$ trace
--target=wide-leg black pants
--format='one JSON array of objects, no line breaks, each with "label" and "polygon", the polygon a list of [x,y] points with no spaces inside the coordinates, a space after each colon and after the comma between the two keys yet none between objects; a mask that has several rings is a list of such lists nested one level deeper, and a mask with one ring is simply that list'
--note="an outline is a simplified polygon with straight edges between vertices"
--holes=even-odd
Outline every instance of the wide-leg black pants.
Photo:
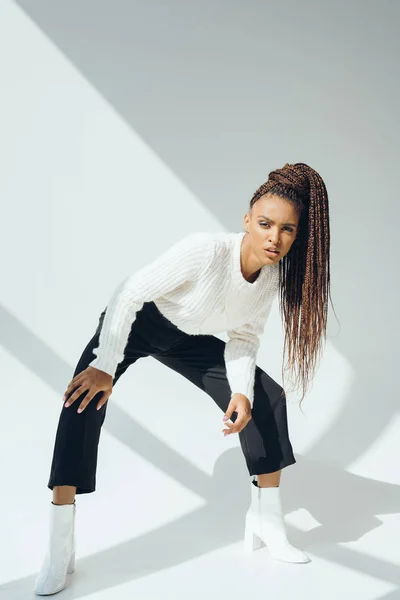
[{"label": "wide-leg black pants", "polygon": [[[212,335],[189,335],[179,329],[161,313],[153,302],[147,302],[137,314],[129,335],[122,362],[118,365],[113,382],[113,386],[129,366],[142,357],[151,356],[185,377],[213,398],[223,412],[227,409],[232,393],[227,379],[224,357],[225,342]],[[296,462],[289,437],[287,418],[286,399],[282,389],[267,373],[257,366],[255,376],[254,399],[251,420],[238,435],[250,476],[277,471]],[[68,485],[77,487],[77,494],[94,492],[96,485],[97,455],[101,428],[105,418],[107,402],[98,411],[95,406],[103,393],[96,395],[81,414],[76,413],[80,403],[85,396],[86,392],[68,408],[62,407],[57,430],[48,487]],[[94,358],[93,349],[97,347],[105,312],[102,311],[95,334],[84,350],[75,369],[74,376],[86,369]],[[231,420],[235,422],[237,414],[233,413]]]}]

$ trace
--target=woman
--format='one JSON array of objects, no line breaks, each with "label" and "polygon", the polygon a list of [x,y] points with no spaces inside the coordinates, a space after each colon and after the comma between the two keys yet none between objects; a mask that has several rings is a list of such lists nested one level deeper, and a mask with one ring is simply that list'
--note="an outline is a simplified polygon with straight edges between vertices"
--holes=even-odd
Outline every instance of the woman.
[{"label": "woman", "polygon": [[[289,364],[302,386],[302,401],[315,368],[317,354],[326,331],[327,303],[330,283],[329,260],[330,233],[327,190],[319,174],[304,163],[295,163],[271,172],[267,181],[255,192],[244,220],[245,233],[196,233],[187,235],[151,264],[138,271],[119,285],[101,316],[97,330],[82,354],[66,392],[58,426],[48,487],[53,490],[49,550],[36,582],[36,593],[42,595],[56,593],[65,587],[67,574],[73,572],[75,555],[75,495],[95,491],[98,443],[108,400],[119,377],[140,357],[151,356],[180,373],[212,397],[224,413],[223,435],[239,434],[240,443],[252,481],[252,498],[245,523],[245,548],[251,552],[264,541],[272,558],[289,562],[310,562],[305,553],[291,545],[287,540],[279,493],[281,469],[296,463],[288,433],[285,390],[256,365],[257,350],[273,300],[279,292],[285,327],[285,349],[289,347]],[[227,331],[230,340],[226,343],[212,334]]]}]

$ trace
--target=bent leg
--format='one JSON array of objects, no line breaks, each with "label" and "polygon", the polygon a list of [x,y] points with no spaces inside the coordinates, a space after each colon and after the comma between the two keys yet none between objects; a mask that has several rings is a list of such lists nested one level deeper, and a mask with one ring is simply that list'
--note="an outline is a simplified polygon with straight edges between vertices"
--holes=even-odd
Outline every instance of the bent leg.
[{"label": "bent leg", "polygon": [[[275,472],[296,462],[289,437],[286,402],[282,387],[270,377],[267,373],[257,366],[255,371],[254,400],[251,420],[238,435],[250,476]],[[231,392],[227,376],[224,355],[226,343],[213,335],[187,335],[182,342],[166,352],[153,355],[158,361],[182,375],[208,394],[216,403],[222,411],[226,412],[231,396]],[[231,420],[235,421],[238,413],[233,413]]]},{"label": "bent leg", "polygon": [[[105,418],[108,401],[97,411],[96,406],[103,393],[98,393],[89,403],[84,411],[78,415],[77,408],[88,392],[84,392],[74,404],[66,408],[63,403],[56,433],[53,455],[48,486],[51,490],[56,486],[75,486],[77,494],[94,492],[96,485],[96,476],[98,447],[101,429]],[[142,356],[148,356],[148,352],[143,348],[141,343],[131,331],[129,338],[129,350],[124,359],[118,366],[113,382],[113,387],[129,366]],[[75,369],[73,377],[86,369],[95,357],[93,351],[98,345],[101,327],[104,316],[103,312],[96,332],[84,350]]]}]

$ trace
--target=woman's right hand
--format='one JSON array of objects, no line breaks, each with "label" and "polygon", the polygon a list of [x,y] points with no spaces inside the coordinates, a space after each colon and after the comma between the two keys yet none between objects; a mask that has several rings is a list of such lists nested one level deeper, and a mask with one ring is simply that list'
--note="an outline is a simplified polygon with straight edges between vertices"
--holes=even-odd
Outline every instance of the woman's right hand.
[{"label": "woman's right hand", "polygon": [[64,405],[67,408],[77,400],[84,392],[89,391],[80,404],[77,412],[81,413],[86,407],[96,394],[102,391],[103,395],[97,405],[97,411],[104,405],[112,393],[113,383],[113,378],[110,374],[90,366],[75,377],[70,382],[63,397],[63,403],[72,392],[73,392]]}]

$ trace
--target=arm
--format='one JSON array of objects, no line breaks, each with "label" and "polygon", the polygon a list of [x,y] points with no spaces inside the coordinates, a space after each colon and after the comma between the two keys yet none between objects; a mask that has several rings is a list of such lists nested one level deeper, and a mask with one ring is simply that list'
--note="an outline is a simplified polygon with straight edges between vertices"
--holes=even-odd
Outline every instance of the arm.
[{"label": "arm", "polygon": [[99,345],[93,352],[97,357],[89,365],[114,376],[119,363],[123,360],[125,348],[132,324],[136,318],[136,314],[142,307],[144,302],[151,301],[164,294],[169,292],[188,281],[192,281],[199,277],[202,268],[206,263],[212,247],[211,241],[202,233],[194,233],[186,236],[176,243],[150,264],[142,268],[122,282],[116,289],[107,307],[99,339]]},{"label": "arm", "polygon": [[227,333],[230,338],[225,347],[225,360],[227,376],[231,389],[231,399],[234,394],[242,394],[248,398],[252,408],[254,399],[254,386],[256,362],[258,351],[260,344],[260,337],[264,330],[271,308],[272,302],[270,302],[262,312],[253,320],[233,330],[229,330]]}]

